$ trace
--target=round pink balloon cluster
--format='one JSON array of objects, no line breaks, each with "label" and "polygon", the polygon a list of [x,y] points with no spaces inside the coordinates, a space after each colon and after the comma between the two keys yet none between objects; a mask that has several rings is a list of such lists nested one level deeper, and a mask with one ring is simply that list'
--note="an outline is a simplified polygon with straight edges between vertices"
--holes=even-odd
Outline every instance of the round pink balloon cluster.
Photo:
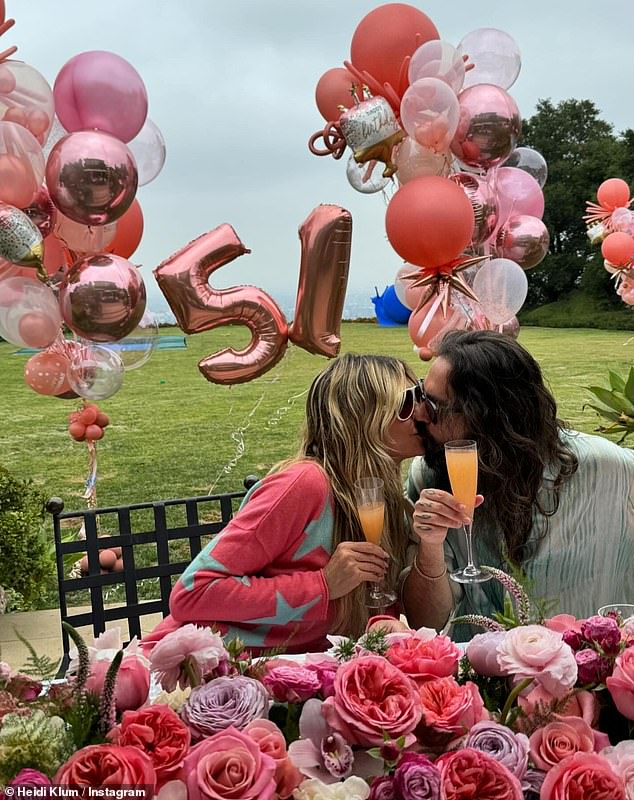
[{"label": "round pink balloon cluster", "polygon": [[[540,263],[549,251],[549,233],[542,221],[547,164],[541,154],[530,148],[518,146],[522,122],[520,112],[509,91],[520,73],[521,59],[518,45],[508,33],[494,28],[481,28],[466,35],[456,47],[442,40],[432,20],[413,6],[392,3],[377,7],[362,19],[352,37],[350,61],[344,61],[344,68],[331,68],[318,80],[315,103],[328,124],[310,138],[309,147],[314,154],[341,157],[348,145],[351,150],[345,173],[352,188],[366,194],[382,191],[395,179],[396,185],[386,216],[387,237],[397,253],[409,263],[398,272],[393,285],[401,302],[413,311],[409,325],[410,334],[422,358],[429,358],[446,329],[490,326],[516,333],[516,315],[526,298],[527,280],[524,272]],[[472,206],[471,239],[465,243],[455,233],[467,218],[461,202],[439,180],[458,185]],[[472,287],[479,268],[476,264],[460,278],[467,288],[461,295],[458,276],[466,259],[475,256],[491,257],[493,266],[481,263],[480,294]]]},{"label": "round pink balloon cluster", "polygon": [[[165,161],[165,144],[159,128],[147,118],[148,96],[142,78],[130,63],[112,52],[92,51],[73,56],[61,69],[52,88],[38,71],[23,62],[0,59],[0,336],[15,345],[41,350],[27,361],[24,380],[37,393],[64,398],[79,397],[96,401],[111,396],[121,387],[124,371],[142,365],[158,342],[157,324],[145,313],[146,293],[142,275],[129,260],[141,240],[144,219],[136,195],[138,187],[156,178]],[[77,338],[68,342],[61,333],[65,324]]]}]

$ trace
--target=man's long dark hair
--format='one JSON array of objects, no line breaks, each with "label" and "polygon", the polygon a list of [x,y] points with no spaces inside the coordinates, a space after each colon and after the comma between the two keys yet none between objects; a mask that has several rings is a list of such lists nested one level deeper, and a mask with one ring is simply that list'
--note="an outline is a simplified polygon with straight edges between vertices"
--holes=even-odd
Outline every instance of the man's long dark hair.
[{"label": "man's long dark hair", "polygon": [[[560,432],[565,426],[557,417],[556,401],[544,384],[540,366],[525,349],[510,337],[491,331],[450,332],[443,338],[438,354],[450,363],[449,383],[453,393],[453,401],[464,415],[465,431],[478,442],[481,486],[485,493],[486,516],[495,521],[504,535],[508,557],[520,564],[547,533],[548,518],[557,511],[561,486],[578,468],[577,458],[561,439]],[[553,473],[553,488],[548,497],[540,496],[545,466]],[[534,509],[542,513],[540,530],[532,530]]]}]

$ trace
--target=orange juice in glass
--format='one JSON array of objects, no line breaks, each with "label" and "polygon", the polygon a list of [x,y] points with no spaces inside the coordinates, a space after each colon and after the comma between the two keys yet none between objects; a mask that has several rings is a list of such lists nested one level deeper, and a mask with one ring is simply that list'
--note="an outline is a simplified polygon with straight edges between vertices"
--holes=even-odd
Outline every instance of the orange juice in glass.
[{"label": "orange juice in glass", "polygon": [[[445,450],[446,462],[453,496],[466,507],[465,514],[472,519],[477,491],[478,463],[477,443],[472,440],[457,440],[445,443]],[[463,568],[451,573],[449,578],[459,583],[479,583],[491,579],[491,575],[482,571],[474,560],[472,532],[472,523],[463,525],[466,539],[467,559],[467,565]]]},{"label": "orange juice in glass", "polygon": [[[369,477],[357,480],[354,484],[358,515],[366,540],[380,546],[384,523],[384,483],[380,478]],[[374,609],[384,609],[396,602],[396,596],[394,592],[385,589],[378,583],[372,583],[369,588],[366,601],[368,607]]]}]

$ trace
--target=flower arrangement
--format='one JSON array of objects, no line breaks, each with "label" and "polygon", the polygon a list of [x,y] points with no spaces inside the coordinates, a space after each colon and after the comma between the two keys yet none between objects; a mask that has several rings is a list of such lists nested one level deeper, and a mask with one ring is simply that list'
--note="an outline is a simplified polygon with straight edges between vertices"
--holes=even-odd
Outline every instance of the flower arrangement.
[{"label": "flower arrangement", "polygon": [[519,584],[506,574],[494,572],[510,593],[507,605],[497,619],[471,617],[463,620],[486,628],[467,645],[465,653],[447,637],[429,629],[410,630],[397,623],[376,623],[358,642],[334,637],[331,652],[295,657],[252,658],[239,641],[225,642],[215,631],[188,625],[165,637],[146,659],[134,641],[123,650],[115,633],[107,632],[88,648],[73,630],[77,650],[67,681],[42,691],[41,683],[0,663],[0,783],[6,787],[59,785],[64,786],[139,787],[148,798],[206,800],[340,800],[632,800],[634,796],[634,620],[623,620],[617,613],[581,620],[565,615],[535,620],[530,602]]}]

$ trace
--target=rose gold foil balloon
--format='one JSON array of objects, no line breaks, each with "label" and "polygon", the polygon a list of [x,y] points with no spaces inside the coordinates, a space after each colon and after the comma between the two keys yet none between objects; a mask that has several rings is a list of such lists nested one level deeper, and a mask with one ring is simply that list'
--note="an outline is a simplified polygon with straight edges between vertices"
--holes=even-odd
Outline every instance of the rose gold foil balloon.
[{"label": "rose gold foil balloon", "polygon": [[31,204],[23,210],[24,212],[38,229],[44,239],[52,232],[57,211],[50,198],[48,191],[44,185],[39,190]]},{"label": "rose gold foil balloon", "polygon": [[517,105],[507,92],[497,86],[486,84],[478,84],[462,91],[459,96],[460,116],[457,130],[451,145],[452,152],[466,165],[483,169],[489,169],[502,163],[513,151],[521,131],[521,118]]},{"label": "rose gold foil balloon", "polygon": [[522,214],[509,217],[498,233],[495,242],[496,252],[499,257],[512,260],[526,270],[536,266],[542,261],[547,254],[550,242],[549,232],[542,220],[536,217]]},{"label": "rose gold foil balloon", "polygon": [[461,187],[470,201],[474,212],[474,230],[471,245],[476,247],[486,242],[494,232],[498,219],[498,208],[496,199],[492,190],[484,179],[467,173],[456,173],[449,178]]},{"label": "rose gold foil balloon", "polygon": [[209,232],[203,234],[160,264],[153,272],[181,328],[187,333],[192,334],[231,324],[242,324],[249,328],[252,337],[250,343],[242,350],[227,348],[201,360],[197,366],[205,378],[215,383],[228,384],[247,382],[271,369],[284,355],[288,338],[287,322],[280,308],[263,290],[253,286],[237,286],[222,290],[213,289],[207,281],[213,273],[239,256],[249,252],[230,225],[224,224]]},{"label": "rose gold foil balloon", "polygon": [[56,396],[72,391],[68,379],[69,360],[59,353],[44,351],[31,357],[25,365],[25,383],[36,392],[43,395]]},{"label": "rose gold foil balloon", "polygon": [[138,181],[137,167],[128,146],[111,135],[100,131],[80,131],[69,134],[58,141],[51,151],[46,166],[46,182],[52,200],[58,209],[69,218],[84,225],[103,225],[120,218],[131,205],[136,193]]},{"label": "rose gold foil balloon", "polygon": [[332,357],[338,355],[341,343],[340,328],[347,284],[352,234],[352,218],[348,211],[333,205],[321,205],[312,211],[299,228],[301,247],[300,273],[294,320],[289,328],[289,340],[311,353]]},{"label": "rose gold foil balloon", "polygon": [[125,259],[115,255],[100,254],[80,260],[70,268],[61,286],[59,300],[63,318],[70,329],[82,338],[96,342],[110,342],[119,340],[131,332],[138,324],[144,313],[146,302],[146,293],[143,280],[137,268]]}]

